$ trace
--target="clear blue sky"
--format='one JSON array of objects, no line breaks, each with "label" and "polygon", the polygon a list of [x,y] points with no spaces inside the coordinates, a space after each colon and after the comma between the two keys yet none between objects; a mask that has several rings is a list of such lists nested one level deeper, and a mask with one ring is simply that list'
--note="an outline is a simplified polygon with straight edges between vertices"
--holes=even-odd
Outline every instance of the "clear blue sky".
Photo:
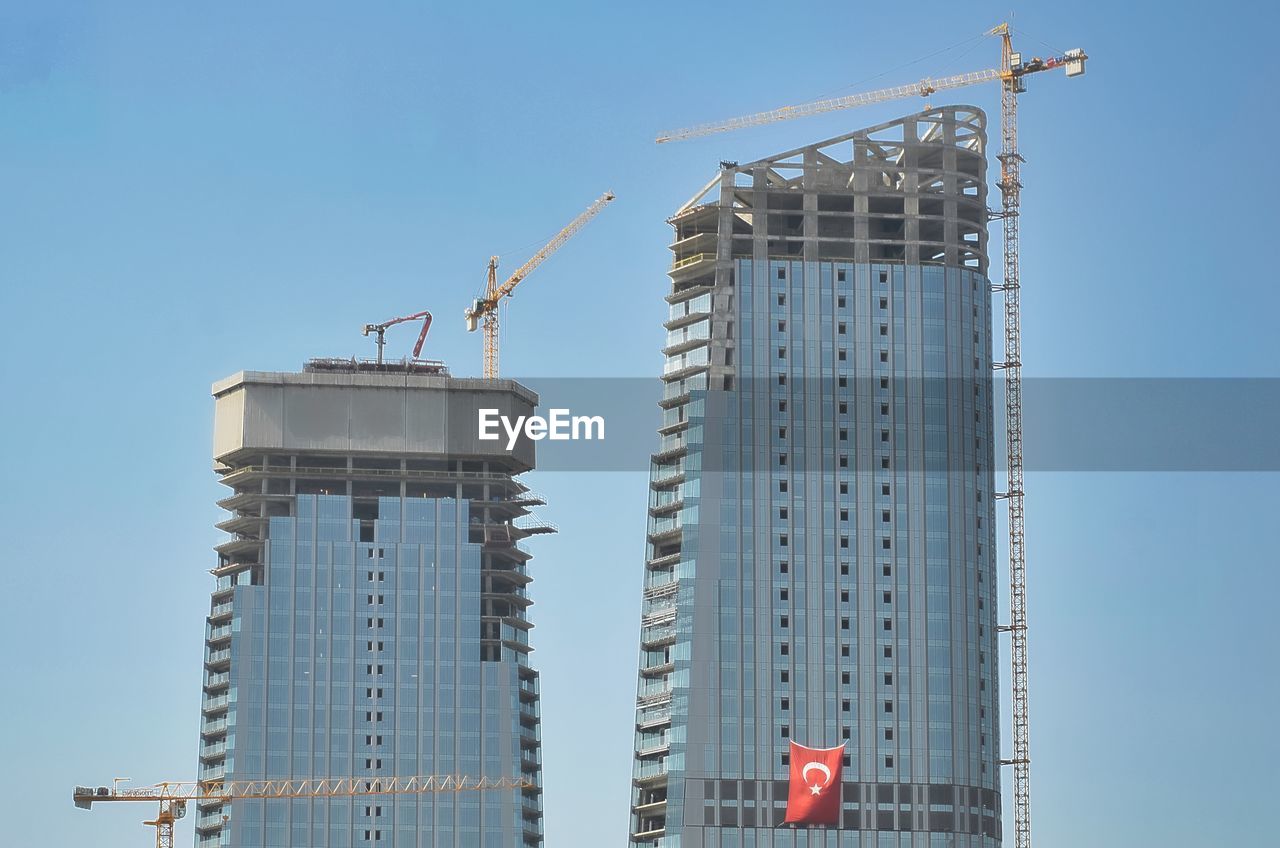
[{"label": "clear blue sky", "polygon": [[[210,469],[211,381],[241,369],[294,370],[309,356],[368,353],[361,324],[428,307],[438,318],[427,348],[462,374],[478,373],[482,349],[460,318],[493,252],[510,268],[606,188],[620,199],[524,286],[504,325],[503,370],[512,377],[658,375],[670,214],[713,174],[719,159],[748,160],[915,110],[916,102],[887,105],[676,146],[653,146],[654,131],[792,102],[996,64],[997,43],[972,39],[1009,14],[1009,3],[807,4],[713,3],[10,3],[0,4],[0,284],[4,464],[0,612],[0,844],[126,847],[147,844],[149,807],[73,810],[73,784],[191,778],[195,774],[202,642],[220,490]],[[1279,376],[1273,173],[1276,13],[1260,2],[1028,4],[1013,14],[1027,53],[1082,46],[1093,56],[1082,80],[1042,74],[1024,100],[1024,359],[1028,376]],[[1265,844],[1277,781],[1275,516],[1280,509],[1278,474],[1039,474],[1028,479],[1035,821],[1039,848]],[[541,473],[535,480],[562,531],[535,548],[535,659],[543,674],[547,839],[552,848],[622,844],[626,825],[645,496],[642,473]],[[995,87],[959,91],[955,99],[996,111]]]}]

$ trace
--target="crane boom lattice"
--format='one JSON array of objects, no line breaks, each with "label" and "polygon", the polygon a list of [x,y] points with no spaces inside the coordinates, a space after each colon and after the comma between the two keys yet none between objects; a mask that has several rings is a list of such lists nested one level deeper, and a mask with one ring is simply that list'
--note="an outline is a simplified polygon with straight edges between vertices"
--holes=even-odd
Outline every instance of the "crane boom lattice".
[{"label": "crane boom lattice", "polygon": [[534,789],[537,785],[523,778],[499,778],[446,775],[424,775],[408,777],[368,777],[217,781],[186,781],[162,782],[146,786],[122,789],[102,787],[75,787],[73,800],[77,808],[90,809],[94,803],[113,802],[151,802],[160,804],[156,819],[143,823],[156,828],[156,848],[173,848],[175,821],[185,816],[187,802],[271,799],[327,798],[379,795],[405,795],[477,791]]}]

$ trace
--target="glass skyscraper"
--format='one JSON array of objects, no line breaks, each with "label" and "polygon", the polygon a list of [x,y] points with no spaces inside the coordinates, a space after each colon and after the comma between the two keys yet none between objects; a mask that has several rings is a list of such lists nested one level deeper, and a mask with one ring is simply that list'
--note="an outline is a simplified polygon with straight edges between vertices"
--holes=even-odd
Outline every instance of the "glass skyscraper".
[{"label": "glass skyscraper", "polygon": [[[987,276],[985,117],[977,108],[949,105],[746,164],[722,162],[719,177],[670,218],[674,233],[660,448],[652,459],[630,830],[632,845],[695,848],[790,846],[995,848],[1000,842],[990,286]],[[812,747],[845,746],[840,826],[806,829],[783,827],[790,739]]]},{"label": "glass skyscraper", "polygon": [[531,415],[537,397],[513,382],[453,379],[391,364],[367,369],[350,362],[316,361],[302,374],[243,372],[215,385],[215,468],[231,491],[219,504],[230,516],[218,526],[230,536],[219,548],[207,631],[199,761],[200,780],[292,779],[440,775],[525,779],[532,788],[415,795],[203,802],[196,807],[196,846],[351,848],[427,846],[506,848],[542,845],[538,675],[529,664],[528,559],[522,538],[550,530],[527,511],[542,502],[515,478],[534,466],[533,445],[524,439],[511,453],[477,438],[477,409],[488,406],[509,415]]}]

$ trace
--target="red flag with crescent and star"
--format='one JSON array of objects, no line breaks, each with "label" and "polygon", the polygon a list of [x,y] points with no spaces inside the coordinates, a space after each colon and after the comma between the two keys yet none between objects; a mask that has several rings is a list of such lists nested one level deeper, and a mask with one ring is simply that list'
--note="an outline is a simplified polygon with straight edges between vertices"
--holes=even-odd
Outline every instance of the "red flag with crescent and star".
[{"label": "red flag with crescent and star", "polygon": [[841,776],[844,746],[826,749],[810,748],[790,741],[790,762],[789,793],[784,822],[796,824],[839,824],[841,809]]}]

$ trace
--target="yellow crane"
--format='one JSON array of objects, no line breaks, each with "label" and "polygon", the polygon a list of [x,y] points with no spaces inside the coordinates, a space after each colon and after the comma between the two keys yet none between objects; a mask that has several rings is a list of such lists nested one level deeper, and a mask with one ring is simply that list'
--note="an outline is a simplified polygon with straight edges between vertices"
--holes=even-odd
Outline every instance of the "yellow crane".
[{"label": "yellow crane", "polygon": [[174,848],[174,823],[185,815],[187,802],[265,799],[329,798],[380,795],[404,795],[474,791],[509,790],[533,788],[534,784],[522,778],[481,778],[427,775],[411,777],[360,777],[333,779],[288,779],[264,780],[163,782],[141,787],[120,789],[116,787],[75,787],[73,800],[77,808],[90,809],[94,803],[115,802],[151,802],[160,804],[156,819],[143,823],[156,829],[156,848]]},{"label": "yellow crane", "polygon": [[1002,146],[1000,151],[1002,210],[991,217],[1002,221],[1004,245],[1003,281],[992,288],[1004,296],[1005,360],[995,365],[1005,373],[1008,468],[1008,490],[1000,495],[1009,503],[1010,623],[999,629],[1011,635],[1013,756],[1000,762],[1014,769],[1015,848],[1030,848],[1029,743],[1027,633],[1025,575],[1020,338],[1019,226],[1021,181],[1017,126],[1017,95],[1025,91],[1025,78],[1031,74],[1062,67],[1069,78],[1083,74],[1087,56],[1082,49],[1068,50],[1061,56],[1025,60],[1013,47],[1009,24],[1003,23],[986,34],[1001,37],[1002,50],[1000,67],[864,93],[790,106],[660,134],[655,141],[665,143],[899,99],[915,95],[926,97],[933,93],[996,80],[1002,84],[1001,115]]},{"label": "yellow crane", "polygon": [[557,234],[504,282],[500,286],[497,281],[498,256],[490,257],[487,272],[487,283],[484,296],[476,299],[471,307],[464,312],[468,331],[475,331],[482,320],[484,330],[484,378],[496,379],[498,375],[499,343],[498,336],[499,323],[498,308],[503,298],[508,297],[519,283],[601,211],[616,196],[611,192],[606,192]]}]

